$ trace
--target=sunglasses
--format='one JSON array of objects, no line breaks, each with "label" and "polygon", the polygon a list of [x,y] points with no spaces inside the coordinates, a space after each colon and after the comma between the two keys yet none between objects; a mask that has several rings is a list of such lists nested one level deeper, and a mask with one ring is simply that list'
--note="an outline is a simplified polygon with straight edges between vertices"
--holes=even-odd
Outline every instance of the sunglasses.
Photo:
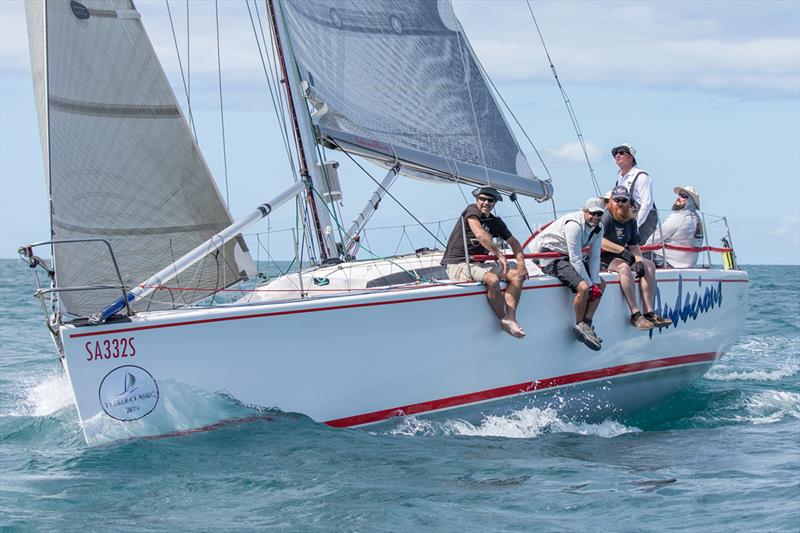
[{"label": "sunglasses", "polygon": [[625,154],[630,155],[630,152],[629,152],[625,150],[617,150],[612,153],[612,156],[616,156],[620,154]]},{"label": "sunglasses", "polygon": [[613,201],[616,203],[620,204],[624,204],[628,203],[628,199],[624,198],[613,198]]},{"label": "sunglasses", "polygon": [[491,203],[495,203],[496,201],[496,199],[492,197],[486,197],[480,196],[476,198],[480,202]]},{"label": "sunglasses", "polygon": [[691,197],[687,194],[682,192],[678,194],[679,197],[683,199],[688,199]]},{"label": "sunglasses", "polygon": [[604,212],[602,211],[593,212],[591,211],[587,211],[591,216],[596,217],[600,217],[602,216]]}]

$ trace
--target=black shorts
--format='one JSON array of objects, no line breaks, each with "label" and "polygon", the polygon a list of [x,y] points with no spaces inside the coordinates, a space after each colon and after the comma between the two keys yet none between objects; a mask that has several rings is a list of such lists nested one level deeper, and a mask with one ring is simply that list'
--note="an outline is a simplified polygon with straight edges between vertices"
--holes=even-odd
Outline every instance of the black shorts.
[{"label": "black shorts", "polygon": [[[546,266],[542,267],[542,271],[546,274],[556,277],[563,283],[568,286],[573,293],[577,292],[578,285],[584,280],[572,265],[567,257],[561,257],[554,260]],[[583,262],[588,273],[588,258],[584,257]]]}]

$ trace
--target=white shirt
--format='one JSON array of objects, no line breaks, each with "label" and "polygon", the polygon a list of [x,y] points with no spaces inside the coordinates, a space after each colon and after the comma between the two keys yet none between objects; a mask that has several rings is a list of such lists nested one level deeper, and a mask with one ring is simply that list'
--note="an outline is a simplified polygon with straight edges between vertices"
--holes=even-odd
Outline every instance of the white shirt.
[{"label": "white shirt", "polygon": [[[673,212],[661,223],[661,232],[657,228],[653,236],[655,243],[660,243],[663,236],[664,243],[690,247],[701,247],[703,243],[703,228],[701,219],[695,210],[686,208]],[[677,251],[665,249],[666,261],[675,268],[692,268],[696,266],[698,258],[698,252]],[[654,250],[655,255],[661,256],[660,250]]]},{"label": "white shirt", "polygon": [[[639,210],[637,214],[637,227],[641,227],[654,205],[653,198],[652,181],[649,175],[636,166],[634,166],[623,176],[621,172],[618,174],[617,185],[621,185],[627,188],[632,196],[632,198],[639,206]],[[631,185],[639,172],[643,173],[636,179],[635,190],[631,191]]]},{"label": "white shirt", "polygon": [[[598,223],[597,228],[587,225],[582,210],[567,214],[555,220],[534,239],[532,249],[536,254],[545,248],[568,255],[570,263],[583,280],[590,284],[600,284],[599,269],[602,237],[603,231],[602,224]],[[590,245],[589,258],[589,271],[584,267],[582,247]],[[539,262],[546,265],[553,259],[543,259]]]}]

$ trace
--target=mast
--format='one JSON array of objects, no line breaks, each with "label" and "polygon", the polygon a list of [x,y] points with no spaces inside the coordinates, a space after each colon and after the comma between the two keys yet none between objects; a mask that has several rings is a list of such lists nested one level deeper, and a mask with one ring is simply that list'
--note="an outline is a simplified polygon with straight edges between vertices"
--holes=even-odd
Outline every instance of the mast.
[{"label": "mast", "polygon": [[[283,22],[283,13],[274,0],[267,0],[280,65],[297,149],[301,176],[306,180],[310,180],[312,186],[318,193],[316,197],[312,188],[307,188],[306,196],[316,237],[319,244],[321,260],[339,257],[330,216],[321,194],[326,189],[324,171],[319,163],[314,147],[316,143],[314,132],[307,110],[307,105],[299,91],[300,87],[300,78],[295,68],[290,68],[286,65],[291,59],[290,44]],[[287,37],[285,48],[283,37]]]}]

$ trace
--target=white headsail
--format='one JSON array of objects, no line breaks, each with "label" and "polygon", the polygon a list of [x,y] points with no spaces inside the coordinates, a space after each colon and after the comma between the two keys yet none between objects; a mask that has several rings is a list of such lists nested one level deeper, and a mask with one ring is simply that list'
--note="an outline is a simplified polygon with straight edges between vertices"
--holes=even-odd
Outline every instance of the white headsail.
[{"label": "white headsail", "polygon": [[402,163],[401,173],[424,179],[456,179],[477,185],[490,184],[508,192],[515,191],[541,200],[551,196],[552,186],[535,178],[498,106],[448,0],[286,0],[281,3],[291,38],[290,48],[301,77],[308,85],[308,98],[318,109],[314,116],[324,143],[363,155],[391,167],[398,162]]},{"label": "white headsail", "polygon": [[[53,240],[100,238],[111,243],[125,283],[129,286],[149,277],[233,222],[205,163],[132,3],[128,0],[85,0],[79,1],[26,1],[32,64],[50,200]],[[137,308],[158,309],[191,303],[246,277],[253,263],[241,236],[180,275],[177,284],[198,290],[183,290],[160,298],[162,302],[142,301]],[[53,245],[57,284],[61,287],[119,284],[106,248],[97,242]],[[96,311],[120,295],[117,290],[62,292],[62,311],[80,317]]]}]

